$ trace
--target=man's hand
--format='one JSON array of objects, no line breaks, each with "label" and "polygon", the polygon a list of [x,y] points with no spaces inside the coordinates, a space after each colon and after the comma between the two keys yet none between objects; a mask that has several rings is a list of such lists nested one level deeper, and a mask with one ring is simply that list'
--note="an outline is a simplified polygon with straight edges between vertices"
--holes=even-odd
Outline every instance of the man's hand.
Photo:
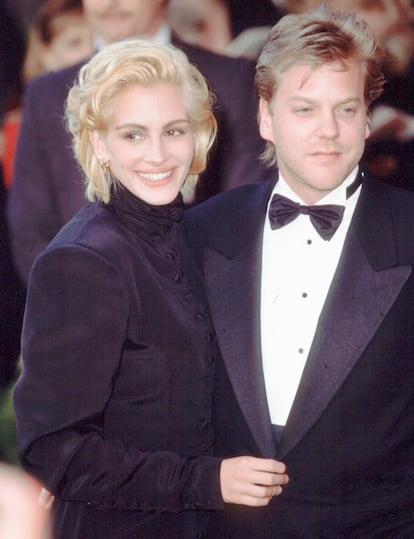
[{"label": "man's hand", "polygon": [[41,490],[39,493],[38,500],[38,504],[44,509],[50,509],[52,506],[55,498],[49,491],[44,488],[41,488]]},{"label": "man's hand", "polygon": [[221,465],[220,474],[220,482],[223,499],[226,503],[240,504],[255,507],[266,506],[273,497],[282,494],[282,487],[287,484],[289,479],[286,473],[286,467],[283,463],[270,459],[265,459],[248,456],[244,456],[223,460]]}]

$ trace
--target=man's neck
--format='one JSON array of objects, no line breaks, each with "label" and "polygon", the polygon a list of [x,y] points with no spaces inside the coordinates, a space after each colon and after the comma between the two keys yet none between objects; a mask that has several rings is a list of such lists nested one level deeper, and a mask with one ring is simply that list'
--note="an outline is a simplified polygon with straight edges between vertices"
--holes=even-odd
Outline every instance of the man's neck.
[{"label": "man's neck", "polygon": [[[151,40],[157,43],[165,45],[171,43],[171,31],[170,26],[166,23],[164,23],[159,26],[157,30],[153,35],[149,36]],[[109,45],[99,36],[95,35],[93,40],[95,48],[98,51],[102,50],[105,46]],[[134,37],[139,37],[138,35]]]}]

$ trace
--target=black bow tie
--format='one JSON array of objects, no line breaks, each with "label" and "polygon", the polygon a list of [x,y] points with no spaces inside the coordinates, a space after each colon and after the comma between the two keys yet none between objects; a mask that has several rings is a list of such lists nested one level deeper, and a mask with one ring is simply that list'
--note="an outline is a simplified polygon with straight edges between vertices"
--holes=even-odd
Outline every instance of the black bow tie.
[{"label": "black bow tie", "polygon": [[296,219],[299,214],[309,215],[311,222],[321,237],[325,240],[330,240],[340,224],[344,213],[344,206],[336,205],[317,205],[311,206],[301,205],[281,195],[275,194],[272,199],[269,210],[269,218],[272,229],[277,229],[282,227]]}]

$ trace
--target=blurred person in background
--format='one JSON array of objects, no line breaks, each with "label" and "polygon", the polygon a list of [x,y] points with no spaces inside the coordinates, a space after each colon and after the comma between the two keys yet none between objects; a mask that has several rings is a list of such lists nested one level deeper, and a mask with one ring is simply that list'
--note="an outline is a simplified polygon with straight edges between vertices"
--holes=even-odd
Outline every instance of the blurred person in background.
[{"label": "blurred person in background", "polygon": [[219,53],[237,57],[241,56],[250,59],[256,59],[266,39],[267,33],[273,25],[285,13],[279,0],[261,0],[254,2],[254,6],[247,0],[170,0],[169,9],[169,19],[174,30],[183,40],[214,51]]},{"label": "blurred person in background", "polygon": [[2,5],[6,6],[6,8],[15,20],[20,30],[24,36],[28,34],[29,28],[37,10],[40,6],[44,0],[2,0]]},{"label": "blurred person in background", "polygon": [[40,506],[38,502],[39,498],[39,487],[25,474],[21,470],[14,466],[4,464],[0,462],[0,539],[52,539],[49,526],[48,515],[48,510]]},{"label": "blurred person in background", "polygon": [[[2,170],[0,165],[0,407],[3,402],[3,393],[8,390],[14,379],[20,350],[20,334],[23,315],[24,301],[25,294],[24,289],[15,270],[12,258],[7,225],[5,215],[5,209],[7,193],[2,180]],[[0,439],[0,459],[2,441]]]},{"label": "blurred person in background", "polygon": [[224,54],[227,47],[232,40],[232,30],[229,10],[224,0],[198,0],[196,3],[191,0],[170,0],[169,5],[168,18],[172,28],[180,39],[187,42],[210,50],[220,54]]},{"label": "blurred person in background", "polygon": [[[20,331],[24,299],[24,291],[18,278],[13,264],[9,241],[9,236],[5,213],[7,191],[3,176],[3,168],[0,161],[0,408],[4,403],[4,394],[14,379],[20,346]],[[0,129],[3,124],[5,115],[11,110],[17,106],[21,97],[21,81],[20,76],[24,53],[24,40],[17,22],[4,3],[0,1]],[[3,438],[0,442],[0,458],[5,457],[6,451],[2,444],[6,443]],[[0,130],[0,156],[2,152],[3,144]]]},{"label": "blurred person in background", "polygon": [[88,58],[94,51],[91,31],[83,12],[82,0],[44,0],[34,18],[29,30],[28,41],[23,69],[23,77],[26,82],[43,73],[55,71],[68,67]]},{"label": "blurred person in background", "polygon": [[[3,113],[0,134],[1,143],[0,158],[0,179],[1,183],[0,204],[1,211],[0,222],[0,244],[1,252],[0,275],[0,318],[1,322],[0,333],[0,390],[7,390],[14,379],[20,347],[20,334],[23,314],[24,294],[24,287],[17,274],[12,258],[9,231],[5,216],[8,193],[12,180],[16,146],[21,123],[21,100],[22,86],[41,73],[61,69],[86,58],[93,52],[91,33],[83,15],[82,0],[45,0],[35,15],[30,28],[24,57],[21,53],[21,61],[15,64],[13,71],[9,63],[18,55],[16,46],[17,24],[10,15],[0,21],[2,37],[2,51],[1,64],[5,69],[3,80],[6,75],[11,79],[10,84],[3,84],[1,88],[7,91],[2,102]],[[2,5],[1,10],[7,9]]]},{"label": "blurred person in background", "polygon": [[170,0],[169,9],[169,19],[174,30],[181,39],[216,52],[236,57],[243,57],[255,60],[265,41],[267,33],[271,27],[285,12],[279,3],[268,0],[255,1],[254,7],[246,2],[240,1],[233,3],[228,0],[199,0],[195,3],[191,0]]},{"label": "blurred person in background", "polygon": [[[25,56],[22,68],[22,78],[23,84],[27,84],[30,80],[44,73],[56,71],[75,64],[91,55],[93,51],[92,38],[90,30],[83,13],[82,0],[45,0],[36,13],[28,32]],[[22,107],[18,106],[7,112],[2,126],[3,148],[1,157],[6,188],[10,187],[12,180],[17,140],[19,135],[21,120]]]},{"label": "blurred person in background", "polygon": [[244,31],[254,27],[269,26],[273,26],[285,12],[283,4],[285,0],[256,0],[253,2],[250,0],[224,0],[228,8],[230,15],[232,31],[233,36],[236,37]]},{"label": "blurred person in background", "polygon": [[[258,158],[264,146],[258,132],[256,117],[256,101],[253,88],[254,64],[246,60],[227,57],[180,41],[172,33],[167,18],[168,0],[83,0],[84,11],[92,31],[95,47],[99,49],[113,42],[130,36],[145,35],[160,43],[171,42],[183,50],[208,80],[211,89],[217,97],[215,112],[218,122],[218,139],[206,169],[195,189],[189,185],[185,194],[187,203],[196,203],[216,193],[243,183],[262,182],[269,174]],[[15,165],[15,175],[8,202],[8,217],[16,266],[22,279],[26,284],[34,258],[85,202],[82,177],[70,150],[70,140],[62,122],[64,102],[68,91],[79,69],[79,65],[54,74],[38,78],[27,86],[22,125]]]},{"label": "blurred person in background", "polygon": [[268,32],[271,28],[281,17],[287,13],[287,9],[285,5],[285,0],[263,0],[256,2],[253,10],[251,5],[247,5],[247,0],[227,0],[231,16],[233,32],[233,39],[227,46],[225,50],[226,54],[237,57],[243,57],[255,60],[257,59],[266,40]]}]

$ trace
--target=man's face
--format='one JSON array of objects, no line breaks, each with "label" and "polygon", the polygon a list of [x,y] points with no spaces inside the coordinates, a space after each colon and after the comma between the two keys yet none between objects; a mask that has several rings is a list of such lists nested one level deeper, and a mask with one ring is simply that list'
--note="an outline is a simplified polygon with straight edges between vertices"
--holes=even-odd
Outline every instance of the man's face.
[{"label": "man's face", "polygon": [[105,45],[127,38],[154,34],[165,20],[165,0],[83,0],[84,11],[94,36],[103,41]]},{"label": "man's face", "polygon": [[341,184],[358,163],[363,153],[366,139],[369,135],[367,109],[364,99],[365,76],[359,63],[353,60],[343,64],[338,62],[326,64],[311,71],[309,65],[294,65],[283,73],[277,90],[270,106],[262,100],[260,104],[260,131],[263,138],[274,143],[276,148],[277,164],[284,178],[294,192],[303,200],[312,205]]}]

